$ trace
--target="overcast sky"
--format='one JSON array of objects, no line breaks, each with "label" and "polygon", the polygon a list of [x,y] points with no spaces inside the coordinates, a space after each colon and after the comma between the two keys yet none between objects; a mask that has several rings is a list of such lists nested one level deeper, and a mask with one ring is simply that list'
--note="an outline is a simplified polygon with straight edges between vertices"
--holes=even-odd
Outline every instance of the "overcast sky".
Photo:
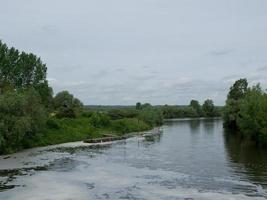
[{"label": "overcast sky", "polygon": [[55,93],[61,90],[68,90],[79,98],[86,104],[121,104],[125,105],[134,104],[138,101],[156,104],[188,104],[191,98],[201,100],[212,98],[218,106],[224,104],[227,92],[234,80],[246,76],[251,84],[261,82],[263,87],[267,89],[267,0],[93,0],[7,0],[1,2],[0,11],[0,39],[9,45],[40,56],[48,68],[48,79]]}]

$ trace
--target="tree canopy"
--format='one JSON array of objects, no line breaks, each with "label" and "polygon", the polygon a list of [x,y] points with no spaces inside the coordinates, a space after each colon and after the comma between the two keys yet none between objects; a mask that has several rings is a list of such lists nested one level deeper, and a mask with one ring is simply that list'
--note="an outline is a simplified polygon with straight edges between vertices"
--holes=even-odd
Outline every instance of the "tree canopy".
[{"label": "tree canopy", "polygon": [[228,128],[240,130],[239,131],[243,134],[256,141],[262,143],[267,144],[267,95],[261,88],[259,84],[251,87],[248,87],[247,79],[241,79],[236,81],[230,89],[226,103],[224,114],[224,126]]}]

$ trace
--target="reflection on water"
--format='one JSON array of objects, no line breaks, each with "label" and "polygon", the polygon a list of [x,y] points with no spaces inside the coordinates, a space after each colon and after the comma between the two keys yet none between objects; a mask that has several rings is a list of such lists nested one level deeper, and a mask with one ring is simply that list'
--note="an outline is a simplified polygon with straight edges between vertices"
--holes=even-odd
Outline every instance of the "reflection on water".
[{"label": "reflection on water", "polygon": [[241,136],[241,135],[237,133],[233,133],[225,131],[225,145],[228,157],[233,170],[237,170],[237,171],[242,173],[254,183],[256,184],[260,184],[267,188],[267,150],[256,146],[253,142],[249,141]]},{"label": "reflection on water", "polygon": [[[124,199],[183,200],[187,199],[202,200],[235,200],[266,199],[267,168],[266,151],[261,150],[243,140],[237,135],[224,133],[221,119],[199,119],[189,120],[167,121],[163,127],[163,134],[155,136],[139,137],[129,139],[125,141],[119,141],[109,145],[93,147],[65,148],[59,148],[42,152],[38,155],[32,155],[32,159],[42,161],[47,153],[49,158],[46,165],[40,168],[20,169],[0,172],[0,199],[10,200],[17,199],[48,200],[79,199],[83,200],[96,199]],[[0,160],[0,164],[6,161]]]}]

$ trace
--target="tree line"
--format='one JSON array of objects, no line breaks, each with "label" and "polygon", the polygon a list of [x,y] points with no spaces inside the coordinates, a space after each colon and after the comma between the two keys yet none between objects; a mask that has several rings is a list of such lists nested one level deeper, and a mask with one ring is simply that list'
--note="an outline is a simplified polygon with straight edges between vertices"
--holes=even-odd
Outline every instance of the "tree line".
[{"label": "tree line", "polygon": [[236,130],[246,137],[258,143],[266,145],[267,143],[267,95],[264,91],[259,84],[249,87],[247,79],[239,79],[232,85],[230,89],[228,94],[225,108],[223,117],[224,121],[224,126],[229,129]]},{"label": "tree line", "polygon": [[159,106],[159,107],[163,114],[163,117],[166,119],[181,118],[186,118],[184,117],[190,118],[209,117],[217,117],[221,116],[222,107],[215,106],[212,99],[206,99],[202,105],[196,100],[191,100],[188,106],[168,106],[170,105]]}]

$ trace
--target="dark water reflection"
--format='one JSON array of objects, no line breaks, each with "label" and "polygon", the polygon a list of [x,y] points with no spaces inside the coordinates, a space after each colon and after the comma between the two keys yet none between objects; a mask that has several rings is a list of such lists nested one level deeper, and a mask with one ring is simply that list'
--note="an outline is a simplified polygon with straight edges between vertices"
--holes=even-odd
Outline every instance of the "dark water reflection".
[{"label": "dark water reflection", "polygon": [[0,199],[60,199],[136,199],[174,200],[183,199],[218,200],[229,200],[266,199],[267,181],[267,152],[244,140],[235,134],[224,132],[221,119],[202,119],[186,120],[170,121],[165,123],[162,134],[154,137],[148,136],[144,138],[133,138],[126,141],[117,142],[111,145],[96,147],[64,148],[55,149],[49,154],[51,158],[55,154],[63,154],[62,158],[58,157],[42,168],[24,169],[0,173],[0,185],[2,185],[2,193],[0,189]]},{"label": "dark water reflection", "polygon": [[233,133],[225,131],[225,149],[226,147],[229,162],[231,165],[232,169],[236,171],[236,173],[243,173],[246,178],[250,179],[253,183],[262,185],[265,188],[267,188],[267,150],[259,147],[254,143],[244,138],[238,133]]}]

